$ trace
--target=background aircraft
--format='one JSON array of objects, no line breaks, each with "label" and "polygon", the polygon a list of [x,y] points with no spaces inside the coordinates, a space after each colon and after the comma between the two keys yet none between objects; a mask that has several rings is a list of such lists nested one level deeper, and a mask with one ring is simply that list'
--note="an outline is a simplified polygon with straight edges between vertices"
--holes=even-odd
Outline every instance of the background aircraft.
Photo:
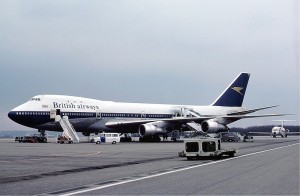
[{"label": "background aircraft", "polygon": [[286,128],[284,128],[284,122],[291,121],[296,121],[294,120],[274,120],[272,121],[277,121],[281,122],[281,128],[280,126],[276,126],[272,128],[272,134],[271,132],[272,137],[276,138],[276,136],[287,137],[287,135],[298,134],[300,133],[298,132],[288,132],[290,131]]},{"label": "background aircraft", "polygon": [[275,138],[278,136],[282,136],[280,137],[285,138],[289,135],[296,135],[300,133],[300,132],[291,132],[286,128],[284,128],[284,122],[292,121],[296,121],[294,120],[273,120],[271,121],[281,122],[281,126],[274,126],[271,131],[271,133],[269,132],[249,132],[249,134],[253,134],[266,135],[270,135]]}]

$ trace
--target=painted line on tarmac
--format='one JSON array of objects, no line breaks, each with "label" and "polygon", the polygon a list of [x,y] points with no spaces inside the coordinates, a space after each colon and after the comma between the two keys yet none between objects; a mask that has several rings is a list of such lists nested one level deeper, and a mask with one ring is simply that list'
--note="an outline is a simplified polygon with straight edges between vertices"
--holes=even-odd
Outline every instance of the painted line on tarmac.
[{"label": "painted line on tarmac", "polygon": [[241,158],[250,156],[276,150],[289,147],[296,145],[299,145],[300,143],[297,143],[285,146],[284,146],[266,150],[261,151],[247,154],[236,157],[234,157],[217,161],[196,165],[191,166],[183,168],[165,172],[160,173],[138,178],[126,180],[124,181],[112,183],[95,187],[85,189],[77,191],[67,193],[63,194],[60,194],[60,196],[68,196],[85,193],[97,190],[99,190],[111,187],[129,183],[143,180],[161,176],[165,175],[179,172],[196,168],[206,166],[215,164]]},{"label": "painted line on tarmac", "polygon": [[89,156],[96,155],[101,153],[101,151],[97,151],[97,152],[84,155],[80,155],[83,156]]},{"label": "painted line on tarmac", "polygon": [[96,155],[101,153],[101,151],[98,151],[94,152],[81,154],[79,153],[74,153],[73,152],[71,153],[59,154],[55,153],[57,154],[52,154],[52,156],[58,156],[56,157],[63,156],[76,156],[74,155],[79,156],[87,156]]}]

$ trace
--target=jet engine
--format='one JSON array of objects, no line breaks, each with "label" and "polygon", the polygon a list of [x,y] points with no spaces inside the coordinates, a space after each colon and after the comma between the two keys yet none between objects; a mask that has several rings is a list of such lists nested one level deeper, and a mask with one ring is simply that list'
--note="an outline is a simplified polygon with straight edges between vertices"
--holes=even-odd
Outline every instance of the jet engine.
[{"label": "jet engine", "polygon": [[201,127],[204,132],[211,133],[215,133],[227,131],[230,129],[227,126],[214,121],[210,121],[210,120],[208,121],[204,121],[201,123]]},{"label": "jet engine", "polygon": [[160,135],[165,133],[166,131],[162,128],[157,125],[159,124],[148,123],[147,124],[143,124],[139,126],[139,135],[142,137],[147,136]]}]

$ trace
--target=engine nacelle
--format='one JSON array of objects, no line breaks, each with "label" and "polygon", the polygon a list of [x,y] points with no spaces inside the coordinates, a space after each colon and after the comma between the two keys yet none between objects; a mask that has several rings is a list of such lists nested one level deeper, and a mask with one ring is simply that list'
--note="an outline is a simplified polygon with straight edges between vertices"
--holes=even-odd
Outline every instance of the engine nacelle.
[{"label": "engine nacelle", "polygon": [[230,129],[228,127],[222,124],[217,123],[219,122],[211,121],[203,121],[201,124],[202,131],[209,133],[215,133],[227,131]]},{"label": "engine nacelle", "polygon": [[165,133],[165,132],[162,128],[158,127],[157,126],[153,124],[147,123],[148,124],[144,124],[140,125],[139,130],[139,135],[142,137],[147,136],[160,135]]}]

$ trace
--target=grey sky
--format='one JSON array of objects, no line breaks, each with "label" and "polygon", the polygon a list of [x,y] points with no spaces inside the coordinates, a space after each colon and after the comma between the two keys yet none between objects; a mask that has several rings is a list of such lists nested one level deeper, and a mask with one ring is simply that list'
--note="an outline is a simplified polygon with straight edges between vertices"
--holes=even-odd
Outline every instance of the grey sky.
[{"label": "grey sky", "polygon": [[[212,103],[234,78],[241,72],[250,72],[251,76],[244,102],[244,107],[251,108],[280,104],[279,108],[269,110],[264,113],[294,113],[296,116],[286,118],[299,120],[299,1],[295,0],[239,0],[206,0],[163,1],[151,0],[114,1],[110,0],[94,1],[58,0],[24,1],[0,0],[0,87],[1,93],[0,104],[0,130],[23,130],[28,129],[9,120],[7,116],[9,110],[38,94],[63,94],[115,101],[206,105]],[[271,117],[262,119],[244,120],[230,125],[243,127],[266,124],[271,124]]]}]

